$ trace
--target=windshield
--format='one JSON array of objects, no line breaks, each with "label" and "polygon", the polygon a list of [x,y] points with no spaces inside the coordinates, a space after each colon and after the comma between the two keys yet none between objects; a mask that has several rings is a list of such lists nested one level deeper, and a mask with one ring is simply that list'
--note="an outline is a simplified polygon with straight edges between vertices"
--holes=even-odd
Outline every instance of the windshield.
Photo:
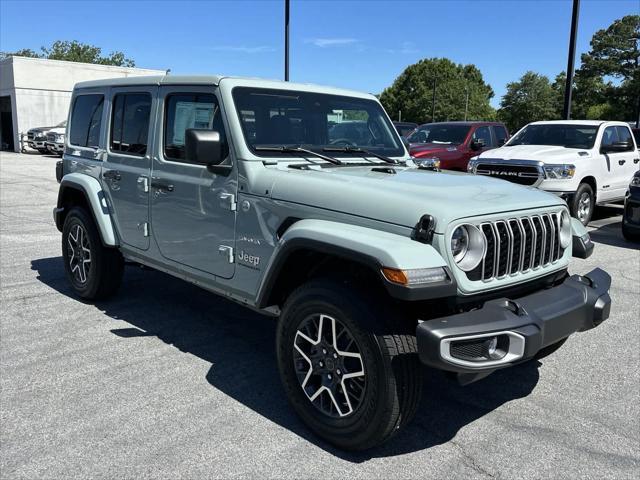
[{"label": "windshield", "polygon": [[573,148],[588,149],[592,148],[595,142],[598,126],[562,124],[531,124],[526,126],[509,141],[505,146],[528,145],[538,145],[561,146],[567,148]]},{"label": "windshield", "polygon": [[[388,120],[381,106],[372,100],[308,92],[275,90],[243,87],[233,89],[233,96],[247,144],[252,151],[258,155],[278,155],[277,151],[255,148],[274,146],[302,146],[308,150],[320,151],[329,146],[343,146],[359,147],[385,156],[404,156],[404,150],[392,124]],[[332,156],[353,156],[347,152],[337,152]]]},{"label": "windshield", "polygon": [[430,143],[452,145],[460,145],[464,142],[470,129],[470,125],[433,124],[421,126],[408,137],[409,143]]}]

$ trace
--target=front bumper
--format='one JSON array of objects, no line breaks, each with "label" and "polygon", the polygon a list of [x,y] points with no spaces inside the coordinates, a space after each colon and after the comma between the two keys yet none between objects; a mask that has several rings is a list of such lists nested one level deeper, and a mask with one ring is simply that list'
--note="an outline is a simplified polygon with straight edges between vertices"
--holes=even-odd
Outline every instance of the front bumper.
[{"label": "front bumper", "polygon": [[42,149],[46,148],[45,141],[46,140],[28,140],[27,143],[30,148],[37,149]]},{"label": "front bumper", "polygon": [[46,142],[45,145],[50,151],[57,153],[62,153],[64,150],[64,144],[60,143]]},{"label": "front bumper", "polygon": [[[560,285],[513,300],[505,298],[489,301],[480,309],[437,319],[421,322],[416,331],[419,356],[423,363],[435,368],[457,373],[461,383],[469,383],[484,377],[497,369],[507,367],[533,358],[538,351],[561,340],[578,331],[583,331],[596,327],[609,317],[611,300],[608,292],[611,284],[611,277],[601,269],[596,269],[584,276],[574,275],[568,278]],[[500,338],[506,352],[503,357],[470,359],[458,353],[467,351],[480,351],[474,343],[483,344],[492,338]]]},{"label": "front bumper", "polygon": [[626,195],[624,206],[623,221],[625,228],[636,233],[640,233],[640,187],[632,186]]}]

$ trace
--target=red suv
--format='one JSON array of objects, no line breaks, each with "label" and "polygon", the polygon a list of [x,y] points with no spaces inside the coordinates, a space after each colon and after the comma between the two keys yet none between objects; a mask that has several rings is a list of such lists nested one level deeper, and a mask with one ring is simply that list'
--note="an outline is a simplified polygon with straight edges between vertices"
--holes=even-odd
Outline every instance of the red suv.
[{"label": "red suv", "polygon": [[496,122],[442,122],[425,124],[418,127],[407,137],[410,144],[410,154],[416,158],[439,158],[441,169],[456,170],[466,172],[469,159],[487,150],[502,146],[510,136],[504,124]]}]

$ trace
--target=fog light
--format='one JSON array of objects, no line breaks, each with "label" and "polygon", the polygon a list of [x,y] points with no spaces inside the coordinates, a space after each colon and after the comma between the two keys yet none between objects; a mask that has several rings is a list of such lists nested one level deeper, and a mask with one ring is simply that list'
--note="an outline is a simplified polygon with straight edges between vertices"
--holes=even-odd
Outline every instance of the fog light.
[{"label": "fog light", "polygon": [[491,337],[487,342],[486,348],[487,352],[490,357],[493,356],[496,352],[497,347],[498,343],[498,338],[496,337]]}]

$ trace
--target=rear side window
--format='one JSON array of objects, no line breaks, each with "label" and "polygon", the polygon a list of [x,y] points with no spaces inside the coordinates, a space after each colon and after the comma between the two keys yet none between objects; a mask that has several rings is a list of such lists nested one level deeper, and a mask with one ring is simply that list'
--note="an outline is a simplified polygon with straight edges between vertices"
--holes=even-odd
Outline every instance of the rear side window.
[{"label": "rear side window", "polygon": [[502,146],[506,141],[508,137],[508,135],[506,129],[502,126],[497,125],[493,127],[496,139],[497,144],[498,146]]},{"label": "rear side window", "polygon": [[617,126],[616,129],[617,129],[618,137],[620,142],[625,142],[629,144],[629,149],[628,147],[627,151],[631,151],[634,149],[632,135],[629,129],[629,128],[622,126]]},{"label": "rear side window", "polygon": [[71,123],[69,133],[70,144],[75,146],[97,148],[99,145],[104,96],[100,94],[78,95],[74,102],[71,118]]},{"label": "rear side window", "polygon": [[170,94],[165,101],[164,156],[169,159],[183,161],[185,157],[185,134],[187,129],[205,129],[219,132],[222,145],[223,159],[228,153],[228,146],[221,113],[217,99],[213,94],[204,94],[188,93],[186,94]]},{"label": "rear side window", "polygon": [[118,152],[138,156],[143,156],[146,154],[151,108],[151,96],[146,93],[127,93],[114,96],[111,124],[110,147],[113,152]]}]

